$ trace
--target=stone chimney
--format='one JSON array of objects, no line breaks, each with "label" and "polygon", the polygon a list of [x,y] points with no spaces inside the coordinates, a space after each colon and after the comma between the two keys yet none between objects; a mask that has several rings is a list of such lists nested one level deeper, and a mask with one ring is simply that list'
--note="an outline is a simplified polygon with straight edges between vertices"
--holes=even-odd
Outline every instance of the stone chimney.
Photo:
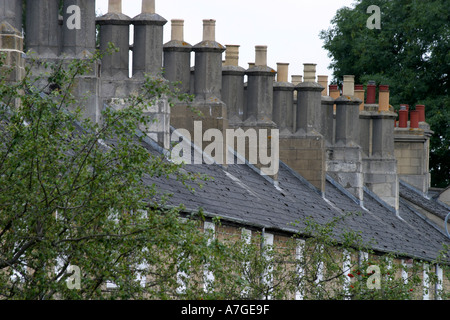
[{"label": "stone chimney", "polygon": [[[262,161],[261,155],[271,155],[278,154],[279,147],[278,140],[278,130],[273,120],[274,104],[274,87],[276,71],[267,66],[267,46],[259,45],[255,47],[255,64],[250,66],[246,73],[247,77],[246,102],[244,106],[243,121],[240,128],[246,132],[253,130],[257,131],[258,143],[251,144],[250,139],[246,139],[246,150],[245,159],[255,159],[253,162],[256,167],[261,169],[266,168],[266,164]],[[268,174],[272,179],[277,180],[277,172]],[[266,146],[261,145],[262,139],[268,141]],[[226,140],[231,147],[234,142]],[[278,167],[279,158],[277,156],[276,165]]]},{"label": "stone chimney", "polygon": [[193,50],[195,53],[195,73],[194,90],[196,100],[200,103],[216,103],[221,102],[222,74],[222,54],[225,50],[225,47],[215,41],[215,29],[216,21],[211,19],[207,20],[203,20],[203,41],[194,46]]},{"label": "stone chimney", "polygon": [[344,94],[335,100],[336,108],[335,131],[335,142],[327,151],[327,172],[334,180],[340,184],[355,196],[363,204],[363,186],[362,155],[361,147],[359,145],[360,134],[359,117],[359,106],[361,101],[354,96],[354,88],[353,77],[345,77],[343,92],[353,94],[349,95]]},{"label": "stone chimney", "polygon": [[[16,83],[24,79],[25,71],[25,62],[23,56],[23,41],[22,32],[20,32],[15,28],[6,20],[0,23],[0,53],[5,55],[4,65],[0,68],[0,72],[3,76],[8,75],[5,79],[8,82]],[[10,107],[20,108],[20,98],[16,98],[14,102],[10,100]],[[5,99],[4,104],[8,98],[2,97]]]},{"label": "stone chimney", "polygon": [[[100,50],[105,53],[102,59],[101,74],[102,78],[126,79],[129,78],[129,52],[130,30],[131,18],[122,13],[122,0],[109,0],[108,13],[102,16],[97,18],[97,22],[100,26],[99,36],[100,38]],[[118,52],[114,52],[110,54],[104,52],[108,51],[109,43],[113,43],[118,50]]]},{"label": "stone chimney", "polygon": [[0,52],[6,55],[5,59],[5,63],[0,70],[1,73],[9,73],[9,77],[6,77],[7,81],[16,82],[21,81],[25,74],[25,62],[23,58],[23,40],[22,33],[11,25],[8,21],[0,22]]},{"label": "stone chimney", "polygon": [[313,80],[315,80],[316,76],[315,72],[316,64],[308,64],[304,64],[304,76],[305,82],[298,84],[295,88],[297,91],[297,103],[296,126],[296,131],[302,130],[306,133],[309,133],[313,131],[320,132],[321,122],[321,114],[322,110],[321,105],[321,94],[323,87]]},{"label": "stone chimney", "polygon": [[163,55],[163,28],[167,21],[162,17],[155,13],[155,0],[143,0],[141,14],[133,18],[132,22],[134,26],[133,65],[133,77],[143,78],[146,75],[150,75],[156,77],[162,77]]},{"label": "stone chimney", "polygon": [[164,74],[165,78],[172,82],[180,82],[178,87],[182,93],[190,93],[190,67],[192,46],[188,43],[184,41],[184,20],[175,19],[171,21],[172,29],[171,35],[172,35],[171,39],[168,43],[164,44]]},{"label": "stone chimney", "polygon": [[293,94],[295,86],[292,83],[288,82],[288,63],[277,63],[277,81],[273,85],[273,120],[277,125],[281,133],[286,130],[290,133],[294,132],[293,131]]},{"label": "stone chimney", "polygon": [[0,23],[5,22],[9,23],[10,25],[20,33],[22,33],[22,0],[0,0]]},{"label": "stone chimney", "polygon": [[[397,171],[397,164],[394,153],[394,124],[397,114],[390,111],[389,104],[389,87],[380,85],[379,92],[379,104],[375,103],[376,84],[372,81],[367,84],[367,96],[366,103],[360,111],[359,120],[361,129],[360,136],[360,144],[362,148],[364,180],[364,185],[386,203],[396,210],[399,208],[399,193]],[[364,92],[358,92],[360,96],[364,97]]]},{"label": "stone chimney", "polygon": [[[28,52],[37,54],[41,58],[56,58],[60,53],[60,28],[58,20],[59,4],[60,0],[35,0],[33,1],[28,1],[26,7],[26,47]],[[73,51],[67,48],[68,43],[64,42],[67,45],[63,48],[66,53],[73,54]],[[73,34],[68,30],[64,32],[66,38]],[[13,3],[13,1],[5,0],[6,1]]]},{"label": "stone chimney", "polygon": [[229,126],[232,127],[237,127],[241,124],[242,120],[244,105],[244,78],[246,70],[239,66],[239,45],[226,45],[225,57],[225,61],[222,68],[222,99],[227,107]]},{"label": "stone chimney", "polygon": [[[195,96],[194,102],[187,104],[176,103],[171,109],[171,125],[176,128],[181,128],[185,129],[193,136],[198,136],[203,135],[208,129],[219,129],[224,135],[228,124],[227,106],[222,100],[222,54],[225,50],[225,47],[215,41],[215,31],[216,21],[211,19],[203,20],[203,40],[191,48],[195,55],[195,66],[193,70],[193,75],[190,86]],[[206,145],[200,140],[194,142],[201,148]],[[195,123],[201,123],[201,127],[196,134]],[[192,111],[192,106],[197,112]],[[225,148],[222,154],[225,154]],[[187,68],[186,64],[183,68]]]},{"label": "stone chimney", "polygon": [[321,93],[324,88],[315,81],[316,77],[315,70],[316,64],[304,64],[304,74],[303,78],[306,82],[300,82],[301,78],[294,79],[298,84],[294,86],[297,93],[297,101],[293,108],[295,117],[292,133],[287,130],[280,131],[280,159],[294,170],[321,192],[325,192],[325,142],[324,138],[320,133],[322,125],[322,97]]},{"label": "stone chimney", "polygon": [[[411,185],[426,195],[430,186],[431,180],[429,170],[430,137],[433,133],[430,129],[429,125],[425,122],[424,109],[424,105],[417,105],[415,110],[409,110],[409,105],[401,104],[399,112],[399,124],[394,131],[394,143],[395,157],[398,163],[398,178]],[[410,117],[410,121],[408,121],[408,112]]]},{"label": "stone chimney", "polygon": [[267,66],[267,46],[255,46],[255,66],[247,70],[246,74],[248,78],[247,87],[247,101],[243,116],[243,121],[252,123],[252,126],[261,125],[267,125],[272,126],[273,104],[273,87],[276,71]]}]

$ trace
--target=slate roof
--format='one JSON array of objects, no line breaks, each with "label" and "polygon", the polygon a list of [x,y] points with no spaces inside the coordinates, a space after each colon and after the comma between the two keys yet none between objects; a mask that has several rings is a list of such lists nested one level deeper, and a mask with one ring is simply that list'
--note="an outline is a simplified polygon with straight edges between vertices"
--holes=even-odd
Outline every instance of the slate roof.
[{"label": "slate roof", "polygon": [[[407,257],[434,261],[445,244],[450,245],[450,239],[441,231],[401,201],[398,213],[390,209],[368,190],[365,190],[363,207],[344,190],[337,185],[328,177],[326,184],[326,191],[324,195],[319,192],[300,176],[282,162],[278,175],[278,186],[274,185],[273,181],[259,174],[249,165],[229,164],[227,168],[217,164],[185,165],[185,170],[210,176],[213,180],[202,182],[202,189],[194,183],[189,183],[195,188],[195,192],[190,191],[174,178],[146,178],[145,183],[156,184],[160,191],[173,194],[169,204],[176,206],[182,204],[190,211],[195,211],[202,207],[206,217],[221,217],[222,221],[228,221],[238,223],[248,227],[264,228],[270,232],[298,232],[304,228],[303,219],[310,216],[318,223],[323,224],[348,212],[358,213],[346,218],[344,223],[338,225],[335,231],[337,236],[348,228],[354,231],[361,231],[364,242],[373,242],[372,249],[382,252],[391,252]],[[151,153],[157,153],[159,148],[151,142],[146,146]]]}]

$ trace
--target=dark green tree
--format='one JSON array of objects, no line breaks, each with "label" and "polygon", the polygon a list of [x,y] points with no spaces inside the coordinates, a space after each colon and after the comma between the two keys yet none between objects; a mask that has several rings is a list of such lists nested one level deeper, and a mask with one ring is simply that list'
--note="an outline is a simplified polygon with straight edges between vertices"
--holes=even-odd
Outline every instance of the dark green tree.
[{"label": "dark green tree", "polygon": [[[320,36],[332,60],[333,75],[336,82],[346,74],[355,74],[355,81],[366,84],[368,80],[374,80],[379,84],[390,84],[391,104],[397,109],[400,103],[409,104],[412,108],[417,104],[425,104],[427,121],[434,132],[431,142],[431,151],[430,168],[432,176],[432,186],[445,187],[450,184],[450,99],[449,95],[450,55],[450,7],[448,1],[444,0],[423,1],[419,0],[358,0],[352,8],[345,7],[337,11],[332,21],[332,27],[321,32]],[[365,23],[372,14],[367,12],[367,8],[372,5],[380,7],[381,29],[369,29]]]}]

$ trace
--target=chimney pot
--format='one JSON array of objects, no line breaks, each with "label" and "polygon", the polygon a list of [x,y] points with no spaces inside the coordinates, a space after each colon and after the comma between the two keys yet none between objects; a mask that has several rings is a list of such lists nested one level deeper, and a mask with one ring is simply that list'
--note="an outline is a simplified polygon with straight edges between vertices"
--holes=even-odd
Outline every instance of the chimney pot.
[{"label": "chimney pot", "polygon": [[304,82],[316,82],[316,64],[310,63],[304,63]]},{"label": "chimney pot", "polygon": [[407,127],[408,117],[408,112],[403,105],[402,107],[401,105],[399,112],[399,127],[401,128],[405,128]]},{"label": "chimney pot", "polygon": [[375,81],[369,81],[367,87],[367,91],[366,104],[375,104],[376,102],[376,86]]},{"label": "chimney pot", "polygon": [[288,69],[289,63],[277,63],[277,81],[280,82],[288,82]]},{"label": "chimney pot", "polygon": [[154,14],[155,12],[155,0],[142,0],[142,13]]},{"label": "chimney pot", "polygon": [[267,46],[263,46],[259,45],[261,46],[255,46],[255,65],[258,66],[267,66]]},{"label": "chimney pot", "polygon": [[322,90],[321,95],[323,96],[327,96],[328,94],[328,76],[324,75],[318,75],[318,83],[324,87],[324,90]]},{"label": "chimney pot", "polygon": [[225,58],[224,66],[238,66],[239,60],[239,45],[226,45]]},{"label": "chimney pot", "polygon": [[354,96],[354,80],[355,76],[353,75],[344,75],[343,78],[343,95],[352,96]]},{"label": "chimney pot", "polygon": [[379,88],[379,111],[389,111],[389,86],[387,85],[380,85]]},{"label": "chimney pot", "polygon": [[333,99],[337,99],[340,95],[339,89],[337,84],[332,84],[330,85],[329,86],[329,93],[330,95]]},{"label": "chimney pot", "polygon": [[416,105],[416,109],[419,113],[419,122],[425,122],[425,105]]},{"label": "chimney pot", "polygon": [[184,20],[178,19],[175,19],[171,20],[171,28],[172,26],[171,33],[171,40],[178,41],[184,41]]},{"label": "chimney pot", "polygon": [[108,13],[114,13],[118,14],[122,13],[122,0],[109,0],[108,11]]},{"label": "chimney pot", "polygon": [[210,19],[206,19],[204,20],[203,21],[203,41],[215,41],[215,30],[216,20]]},{"label": "chimney pot", "polygon": [[413,128],[419,128],[419,111],[415,110],[411,110],[410,113],[410,127]]},{"label": "chimney pot", "polygon": [[303,79],[303,76],[301,75],[292,75],[291,78],[291,82],[295,85],[300,84],[298,83],[302,83]]},{"label": "chimney pot", "polygon": [[365,93],[364,86],[361,84],[356,84],[354,87],[354,93],[356,97],[362,101],[362,102],[360,105],[360,111],[364,110],[364,99]]}]

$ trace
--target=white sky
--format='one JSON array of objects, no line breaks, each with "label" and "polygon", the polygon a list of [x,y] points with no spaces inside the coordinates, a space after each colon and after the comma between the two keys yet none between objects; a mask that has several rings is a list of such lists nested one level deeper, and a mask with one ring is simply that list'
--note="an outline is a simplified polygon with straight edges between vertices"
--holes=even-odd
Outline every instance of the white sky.
[{"label": "white sky", "polygon": [[[303,63],[317,63],[317,75],[328,75],[331,81],[332,70],[327,69],[331,61],[327,55],[327,51],[322,48],[323,43],[319,36],[319,32],[324,29],[328,29],[331,20],[339,8],[346,6],[351,7],[355,0],[242,0],[156,0],[156,12],[168,21],[164,28],[164,43],[170,41],[171,27],[170,19],[184,19],[184,40],[192,45],[199,43],[202,39],[203,19],[216,19],[216,41],[223,45],[231,44],[240,45],[240,54],[239,65],[244,68],[248,68],[248,63],[255,60],[254,45],[268,45],[268,65],[276,70],[276,62],[284,62],[289,63],[289,76],[296,74],[303,74]],[[123,13],[132,18],[140,13],[142,0],[123,0]],[[108,10],[108,0],[96,0],[96,4],[98,13],[105,14]]]}]

